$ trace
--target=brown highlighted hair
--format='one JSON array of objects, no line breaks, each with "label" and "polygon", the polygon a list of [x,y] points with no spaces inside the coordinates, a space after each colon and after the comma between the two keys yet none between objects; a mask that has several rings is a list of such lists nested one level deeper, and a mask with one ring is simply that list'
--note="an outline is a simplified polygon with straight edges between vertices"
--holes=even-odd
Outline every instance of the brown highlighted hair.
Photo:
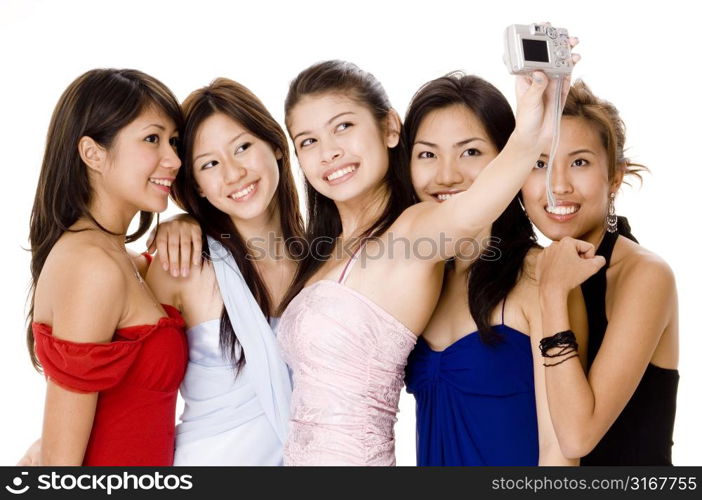
[{"label": "brown highlighted hair", "polygon": [[589,87],[581,80],[577,80],[572,86],[567,97],[564,109],[563,116],[578,117],[585,118],[597,127],[603,145],[607,151],[608,161],[608,178],[612,180],[617,171],[621,171],[626,175],[632,175],[642,180],[640,172],[649,170],[643,165],[631,162],[629,158],[625,156],[624,148],[626,137],[626,128],[617,108],[611,103],[594,95]]},{"label": "brown highlighted hair", "polygon": [[[290,113],[303,97],[330,94],[344,95],[370,110],[375,118],[380,130],[386,129],[385,120],[392,109],[389,99],[380,82],[370,73],[349,62],[337,60],[330,60],[315,64],[304,70],[291,82],[285,103],[286,127],[290,129]],[[342,230],[341,221],[337,208],[333,201],[316,191],[306,179],[305,188],[307,200],[307,242],[314,242],[313,248],[308,249],[291,288],[283,301],[286,306],[329,257]],[[407,171],[407,161],[404,134],[401,129],[399,142],[395,147],[388,149],[389,167],[383,182],[388,186],[389,197],[383,212],[362,234],[361,239],[371,235],[378,236],[388,229],[401,213],[416,200]]]},{"label": "brown highlighted hair", "polygon": [[[202,229],[204,255],[209,256],[207,236],[212,237],[232,254],[247,284],[266,317],[278,314],[274,307],[265,283],[253,264],[254,257],[250,253],[246,242],[237,230],[229,215],[219,210],[199,194],[194,174],[193,152],[196,136],[203,122],[216,113],[222,113],[238,123],[255,136],[264,141],[274,150],[282,153],[278,161],[279,183],[272,201],[272,210],[279,210],[286,253],[292,256],[295,252],[292,247],[302,242],[304,233],[297,194],[290,165],[290,156],[287,139],[283,130],[258,98],[246,87],[234,81],[224,78],[217,78],[209,85],[193,92],[182,102],[185,121],[181,144],[182,165],[173,185],[172,195],[175,202],[196,219]],[[225,308],[223,308],[220,330],[220,344],[240,368],[245,362],[245,352],[236,358],[237,337]]]},{"label": "brown highlighted hair", "polygon": [[[182,125],[182,116],[178,102],[170,90],[158,80],[137,70],[127,69],[94,69],[83,74],[70,84],[60,98],[54,110],[48,130],[44,155],[30,220],[30,232],[31,266],[30,307],[28,315],[27,344],[33,364],[38,369],[39,364],[34,351],[34,339],[32,329],[34,306],[34,291],[48,254],[61,236],[81,217],[87,217],[103,231],[113,234],[99,224],[89,212],[93,192],[89,180],[87,168],[79,155],[78,144],[81,137],[87,136],[103,147],[109,149],[118,133],[151,105],[160,110],[173,121],[179,130]],[[125,241],[130,242],[136,240],[148,230],[153,219],[153,213],[141,211],[138,230],[133,234],[127,235]]]}]

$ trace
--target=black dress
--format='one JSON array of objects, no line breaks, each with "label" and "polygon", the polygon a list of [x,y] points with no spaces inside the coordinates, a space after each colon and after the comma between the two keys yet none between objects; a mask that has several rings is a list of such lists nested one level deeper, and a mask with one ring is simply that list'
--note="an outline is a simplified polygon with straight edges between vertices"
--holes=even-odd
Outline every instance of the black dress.
[{"label": "black dress", "polygon": [[[592,452],[581,459],[581,465],[601,466],[610,465],[672,465],[671,456],[673,430],[676,410],[676,400],[679,375],[677,370],[665,369],[649,363],[645,372],[636,390],[622,412]],[[635,241],[625,217],[618,217],[618,233],[606,233],[596,253],[606,258],[606,265],[581,285],[585,300],[589,325],[588,358],[588,366],[591,366],[600,347],[608,324],[605,309],[605,299],[607,286],[606,271],[609,266],[613,249],[619,234]]]}]

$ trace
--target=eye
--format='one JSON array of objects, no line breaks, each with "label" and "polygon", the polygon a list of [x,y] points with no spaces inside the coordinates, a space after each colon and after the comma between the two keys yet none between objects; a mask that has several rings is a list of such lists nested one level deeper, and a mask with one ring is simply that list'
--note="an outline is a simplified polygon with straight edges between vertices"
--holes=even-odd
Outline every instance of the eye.
[{"label": "eye", "polygon": [[338,131],[342,131],[347,129],[354,125],[353,124],[349,122],[343,122],[336,126],[336,130]]},{"label": "eye", "polygon": [[417,156],[417,158],[422,159],[428,159],[435,158],[436,156],[433,152],[427,151],[421,151]]},{"label": "eye", "polygon": [[577,158],[579,159],[574,160],[572,164],[572,166],[577,167],[583,167],[588,165],[590,163],[586,160],[581,158]]},{"label": "eye", "polygon": [[211,168],[219,164],[219,162],[215,160],[213,160],[211,161],[206,163],[201,166],[200,169],[203,170]]},{"label": "eye", "polygon": [[546,163],[545,162],[541,160],[537,160],[536,165],[535,163],[534,169],[542,169],[546,167]]},{"label": "eye", "polygon": [[177,151],[179,146],[179,137],[172,137],[169,139],[169,143],[173,148],[173,149]]},{"label": "eye", "polygon": [[462,152],[461,157],[474,156],[478,156],[482,154],[478,149],[473,148],[469,148]]},{"label": "eye", "polygon": [[299,145],[300,148],[303,148],[308,146],[316,142],[315,139],[309,138],[302,140]]},{"label": "eye", "polygon": [[249,147],[253,144],[250,142],[248,142],[241,145],[235,150],[235,154],[238,154],[243,152],[249,149]]},{"label": "eye", "polygon": [[158,134],[150,134],[144,139],[146,142],[153,143],[157,143],[159,142],[159,138]]}]

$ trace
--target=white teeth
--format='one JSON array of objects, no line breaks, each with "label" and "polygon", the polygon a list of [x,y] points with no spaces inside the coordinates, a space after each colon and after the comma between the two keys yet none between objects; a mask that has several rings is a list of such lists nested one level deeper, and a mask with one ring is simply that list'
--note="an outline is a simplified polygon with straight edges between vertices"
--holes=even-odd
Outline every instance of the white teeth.
[{"label": "white teeth", "polygon": [[454,192],[456,193],[444,193],[436,195],[437,198],[441,201],[445,201],[454,196],[460,193],[458,192]]},{"label": "white teeth", "polygon": [[230,198],[235,199],[235,200],[243,197],[250,193],[250,192],[254,190],[256,183],[252,183],[247,187],[231,195],[230,194]]},{"label": "white teeth", "polygon": [[327,176],[327,180],[330,181],[341,177],[355,170],[357,166],[351,166],[338,170]]},{"label": "white teeth", "polygon": [[575,205],[564,205],[562,206],[557,206],[553,207],[547,206],[546,209],[548,213],[559,215],[567,215],[575,213],[579,208]]},{"label": "white teeth", "polygon": [[161,185],[164,186],[169,187],[173,184],[171,180],[161,179],[156,179],[150,178],[149,181],[155,184]]}]

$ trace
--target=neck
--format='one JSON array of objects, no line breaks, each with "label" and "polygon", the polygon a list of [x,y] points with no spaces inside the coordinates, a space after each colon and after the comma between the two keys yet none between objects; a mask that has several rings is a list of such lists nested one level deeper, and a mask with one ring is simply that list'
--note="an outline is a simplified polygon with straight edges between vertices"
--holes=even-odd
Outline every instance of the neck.
[{"label": "neck", "polygon": [[586,241],[591,244],[597,249],[603,240],[605,235],[606,231],[604,227],[597,227],[577,238]]},{"label": "neck", "polygon": [[[470,268],[481,255],[484,250],[490,243],[491,232],[492,226],[488,226],[479,233],[472,242],[468,243],[469,247],[460,249],[463,253],[472,252],[469,256],[474,258],[459,258],[455,259],[454,267],[451,271],[452,275],[459,276],[464,280]],[[479,252],[476,256],[475,252]]]},{"label": "neck", "polygon": [[244,242],[254,253],[261,260],[278,260],[273,257],[284,255],[282,251],[284,247],[283,235],[281,219],[279,210],[273,207],[273,202],[266,211],[259,216],[254,218],[245,220],[232,218],[232,222],[241,236]]},{"label": "neck", "polygon": [[[89,212],[95,220],[105,229],[115,234],[114,235],[106,233],[104,235],[113,240],[120,245],[124,246],[126,236],[130,223],[138,211],[136,207],[119,207],[105,201],[105,197],[95,196],[95,200],[89,204]],[[79,220],[80,227],[86,226],[95,227],[95,223],[89,217],[85,216]]]},{"label": "neck", "polygon": [[388,190],[384,183],[366,194],[345,202],[336,202],[335,204],[339,212],[342,228],[342,232],[340,238],[344,240],[357,237],[377,221],[384,211],[389,201],[389,195]]}]

